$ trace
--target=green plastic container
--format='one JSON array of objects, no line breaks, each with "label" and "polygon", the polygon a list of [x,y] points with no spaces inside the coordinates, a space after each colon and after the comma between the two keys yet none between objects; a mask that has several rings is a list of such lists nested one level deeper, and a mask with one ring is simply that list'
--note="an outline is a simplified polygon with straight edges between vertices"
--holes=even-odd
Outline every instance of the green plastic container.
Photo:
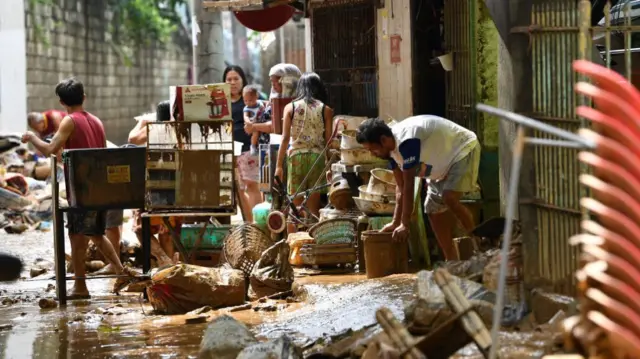
[{"label": "green plastic container", "polygon": [[252,210],[252,213],[255,226],[256,225],[262,230],[266,233],[269,233],[267,222],[268,216],[271,211],[271,202],[265,201],[255,206]]},{"label": "green plastic container", "polygon": [[[203,239],[198,249],[218,249],[222,248],[224,239],[230,231],[231,226],[212,227],[212,225],[208,225],[203,235]],[[203,224],[186,224],[182,226],[181,233],[181,241],[185,249],[192,249],[195,245],[198,237],[203,227]]]}]

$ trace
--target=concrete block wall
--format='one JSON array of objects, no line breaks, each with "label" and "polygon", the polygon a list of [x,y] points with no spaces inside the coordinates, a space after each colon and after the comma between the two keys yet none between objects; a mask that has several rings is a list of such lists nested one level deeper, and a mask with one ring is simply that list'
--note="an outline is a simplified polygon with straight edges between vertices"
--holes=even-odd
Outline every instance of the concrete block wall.
[{"label": "concrete block wall", "polygon": [[[111,15],[101,0],[54,0],[55,5],[37,5],[31,8],[26,0],[25,19],[27,54],[27,111],[41,111],[60,107],[54,91],[56,84],[62,79],[73,76],[84,82],[87,99],[85,108],[103,120],[108,140],[118,144],[126,143],[129,130],[136,124],[133,117],[153,110],[158,102],[169,98],[169,86],[188,83],[188,71],[191,61],[191,49],[189,40],[176,35],[171,45],[151,44],[142,48],[130,49],[131,64],[127,65],[115,46],[111,42]],[[40,25],[41,31],[35,29]]]}]

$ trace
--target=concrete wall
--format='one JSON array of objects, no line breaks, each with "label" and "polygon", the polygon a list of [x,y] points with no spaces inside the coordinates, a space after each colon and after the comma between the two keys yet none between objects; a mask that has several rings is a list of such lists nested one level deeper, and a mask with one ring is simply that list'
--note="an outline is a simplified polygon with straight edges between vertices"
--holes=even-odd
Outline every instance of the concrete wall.
[{"label": "concrete wall", "polygon": [[27,110],[26,97],[27,90],[26,85],[26,67],[24,17],[24,0],[0,0],[0,48],[5,52],[0,57],[0,132],[23,132],[26,128],[26,121],[25,114]]},{"label": "concrete wall", "polygon": [[[129,130],[135,125],[133,117],[142,113],[151,111],[159,101],[169,98],[169,86],[188,83],[188,69],[191,59],[191,47],[189,41],[176,35],[176,40],[165,49],[158,44],[131,50],[131,63],[127,64],[111,43],[110,14],[104,7],[104,2],[99,0],[72,1],[68,0],[55,0],[56,6],[41,5],[26,9],[27,81],[27,111],[40,111],[60,107],[54,92],[56,82],[73,75],[84,83],[87,96],[86,108],[103,120],[109,141],[119,144],[125,144]],[[26,122],[24,109],[17,120]],[[37,31],[38,23],[42,31]],[[38,37],[39,33],[46,38]],[[49,47],[43,42],[49,42]]]},{"label": "concrete wall", "polygon": [[[395,1],[385,1],[385,7],[377,10],[377,25],[378,79],[379,116],[385,119],[389,117],[401,120],[413,114],[412,90],[412,51],[411,14],[410,1],[399,2]],[[401,39],[400,51],[401,57],[401,62],[397,64],[391,64],[390,45],[390,38],[394,35],[400,35]]]}]

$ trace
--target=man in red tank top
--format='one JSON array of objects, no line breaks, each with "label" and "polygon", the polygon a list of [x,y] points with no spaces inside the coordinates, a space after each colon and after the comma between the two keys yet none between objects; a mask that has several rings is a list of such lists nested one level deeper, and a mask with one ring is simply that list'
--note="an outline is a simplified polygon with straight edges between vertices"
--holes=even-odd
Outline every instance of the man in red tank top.
[{"label": "man in red tank top", "polygon": [[29,113],[27,118],[29,127],[35,131],[41,138],[46,138],[47,136],[55,134],[59,128],[61,123],[63,119],[67,114],[65,112],[56,110],[49,110],[41,113],[37,112],[33,112]]},{"label": "man in red tank top", "polygon": [[[21,137],[24,143],[30,142],[39,151],[46,156],[58,153],[62,148],[73,149],[106,148],[106,137],[102,123],[98,118],[84,110],[83,105],[85,97],[83,84],[74,78],[61,81],[56,87],[56,92],[61,104],[67,111],[68,115],[63,118],[58,129],[49,144],[45,142],[32,132],[27,132]],[[67,212],[69,236],[72,248],[72,260],[75,276],[81,278],[86,276],[85,260],[89,240],[93,241],[110,264],[114,267],[117,274],[127,274],[132,277],[135,273],[121,264],[119,257],[113,246],[105,236],[106,219],[107,211],[87,211],[85,212]],[[89,293],[84,279],[76,279],[74,287],[69,294],[69,299],[84,299],[89,298]],[[116,282],[115,291],[127,282],[127,278],[121,278]],[[65,179],[68,171],[65,167]]]}]

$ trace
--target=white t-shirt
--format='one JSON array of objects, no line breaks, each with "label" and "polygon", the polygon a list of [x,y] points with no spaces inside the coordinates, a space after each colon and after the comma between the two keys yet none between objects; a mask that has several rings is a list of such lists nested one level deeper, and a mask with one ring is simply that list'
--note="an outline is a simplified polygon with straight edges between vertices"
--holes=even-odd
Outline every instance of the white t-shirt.
[{"label": "white t-shirt", "polygon": [[399,166],[403,169],[408,169],[420,164],[417,176],[437,180],[443,178],[447,173],[452,165],[466,156],[478,144],[477,137],[475,133],[449,120],[434,115],[418,115],[406,119],[396,124],[391,127],[396,143],[396,148],[391,154],[391,167]]}]

